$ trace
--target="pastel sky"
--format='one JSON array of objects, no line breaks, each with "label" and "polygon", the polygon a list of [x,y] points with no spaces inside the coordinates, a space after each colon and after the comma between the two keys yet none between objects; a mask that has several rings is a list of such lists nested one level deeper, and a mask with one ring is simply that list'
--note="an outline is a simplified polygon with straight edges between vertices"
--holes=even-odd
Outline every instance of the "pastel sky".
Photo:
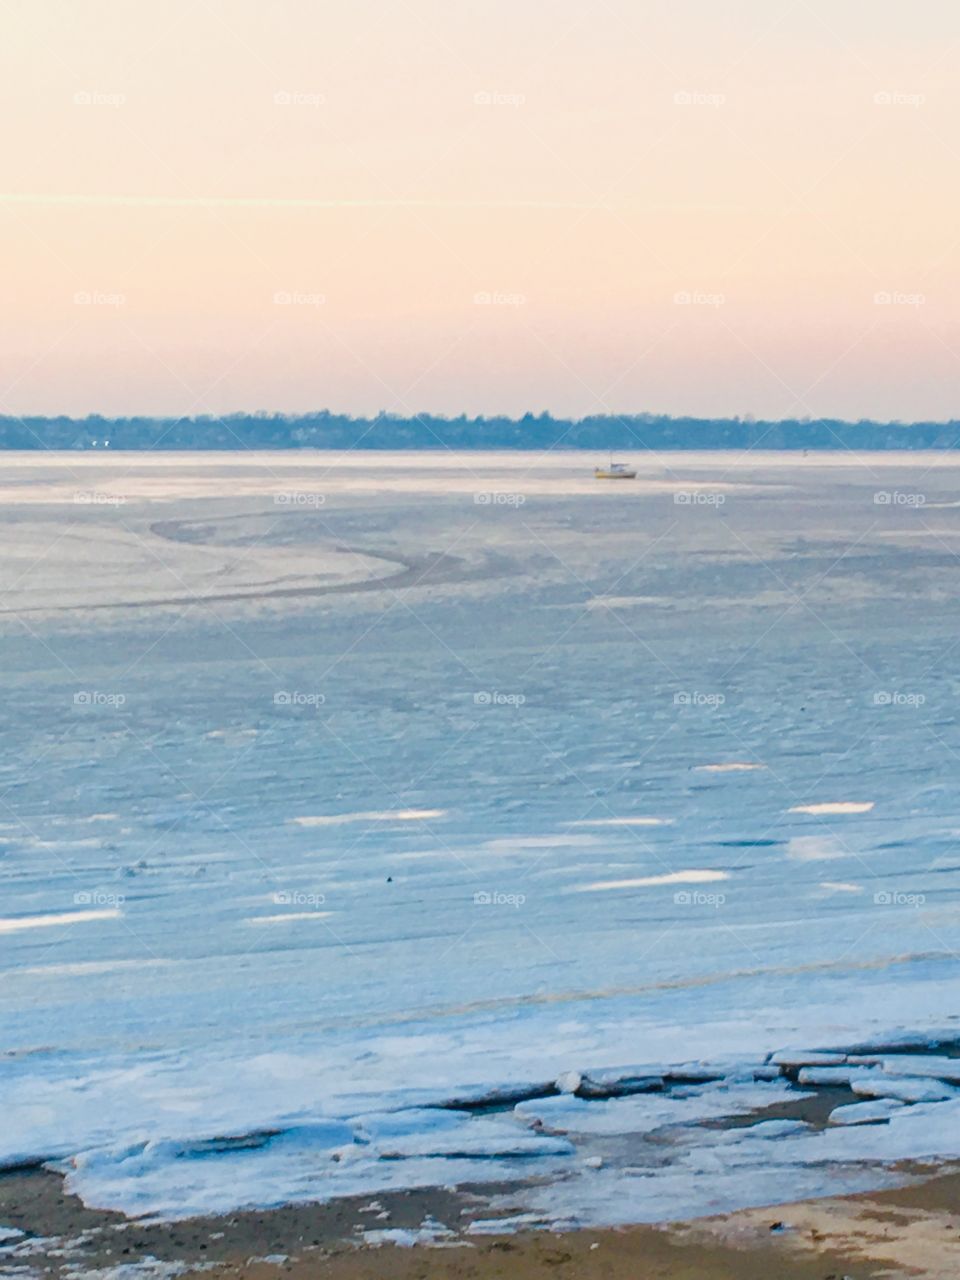
[{"label": "pastel sky", "polygon": [[604,411],[906,419],[960,417],[960,4],[948,0],[412,0],[5,0],[0,48],[0,97],[5,123],[0,192],[4,268],[0,282],[0,413],[185,413],[259,409],[584,414]]}]

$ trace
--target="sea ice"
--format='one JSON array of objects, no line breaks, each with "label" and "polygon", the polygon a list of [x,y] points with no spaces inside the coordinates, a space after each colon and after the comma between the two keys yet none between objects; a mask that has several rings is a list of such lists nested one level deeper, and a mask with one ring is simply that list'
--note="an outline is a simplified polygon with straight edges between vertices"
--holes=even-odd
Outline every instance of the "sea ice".
[{"label": "sea ice", "polygon": [[880,1076],[879,1070],[871,1072],[870,1068],[845,1065],[847,1066],[827,1066],[823,1067],[809,1066],[800,1068],[797,1077],[799,1084],[817,1086],[849,1086],[852,1082],[862,1080],[867,1081],[873,1076]]},{"label": "sea ice", "polygon": [[884,1058],[882,1064],[884,1072],[890,1075],[930,1077],[948,1082],[960,1084],[960,1059],[934,1055],[906,1054]]},{"label": "sea ice", "polygon": [[892,1098],[882,1098],[871,1102],[847,1104],[836,1108],[829,1114],[829,1123],[837,1125],[855,1125],[887,1120],[905,1105],[899,1100]]},{"label": "sea ice", "polygon": [[[791,582],[813,581],[818,620],[801,612],[769,634],[756,624],[769,568],[723,550],[699,520],[681,521],[644,569],[640,559],[663,530],[663,496],[596,494],[580,455],[514,456],[337,458],[300,451],[295,458],[161,458],[115,461],[144,540],[156,519],[203,515],[202,546],[160,537],[200,600],[217,579],[234,586],[383,574],[384,558],[332,548],[374,544],[415,557],[460,540],[461,581],[334,596],[288,609],[275,598],[229,606],[230,630],[207,608],[189,611],[174,629],[150,610],[37,616],[35,637],[0,619],[9,713],[0,725],[1,773],[18,809],[1,839],[0,1163],[63,1159],[70,1186],[89,1204],[168,1218],[460,1182],[543,1182],[518,1204],[541,1221],[649,1220],[882,1183],[895,1161],[958,1156],[959,1100],[924,1101],[958,1080],[955,968],[948,933],[960,812],[929,726],[934,701],[876,735],[876,671],[928,667],[926,649],[957,632],[949,570],[877,544],[815,587],[838,539],[853,546],[865,527],[848,463],[819,461],[808,494],[784,498],[796,537],[764,546]],[[49,557],[51,492],[74,519],[76,484],[62,460],[38,452],[28,462],[45,480],[7,483],[0,521],[17,598],[39,608],[158,595],[122,558],[144,545],[96,519]],[[883,1125],[750,1124],[769,1102],[796,1102],[828,1066],[881,1073],[904,1106]],[[616,591],[647,592],[652,571],[667,606],[645,618],[645,642],[672,662],[637,665],[637,640],[610,611],[581,607],[609,579],[609,549],[633,577]],[[473,533],[478,473],[485,493],[526,490],[558,560],[494,506]],[[323,525],[275,508],[277,475],[299,489],[305,467],[326,494]],[[768,516],[769,476],[755,502],[741,485],[725,519],[750,542]],[[676,673],[717,675],[724,705],[676,707]],[[123,710],[74,707],[77,682],[93,690],[108,671],[127,698]],[[890,585],[902,577],[928,602],[922,634],[910,609],[890,612]],[[926,894],[925,909],[879,909],[872,887]],[[277,689],[324,692],[305,710],[277,707]],[[837,643],[882,610],[868,647]],[[578,622],[559,644],[555,608],[577,609]],[[955,489],[957,468],[935,477],[923,463],[925,488]],[[578,1093],[550,1101],[556,1079],[575,1069]],[[484,687],[524,696],[512,707],[474,697]],[[330,917],[292,918],[322,892]],[[496,541],[497,576],[472,579]],[[49,658],[67,641],[76,680]],[[714,467],[691,453],[670,466]],[[881,823],[868,790],[884,793]],[[566,1128],[570,1143],[534,1130]],[[28,518],[27,490],[44,519]],[[689,625],[708,608],[710,628]]]},{"label": "sea ice", "polygon": [[877,1072],[863,1074],[852,1080],[851,1087],[854,1093],[868,1097],[897,1099],[909,1103],[922,1103],[943,1101],[960,1095],[960,1091],[938,1080],[933,1079],[911,1078],[890,1079]]},{"label": "sea ice", "polygon": [[772,1054],[770,1061],[777,1065],[787,1067],[825,1067],[840,1066],[847,1062],[845,1054],[837,1052],[784,1049]]}]

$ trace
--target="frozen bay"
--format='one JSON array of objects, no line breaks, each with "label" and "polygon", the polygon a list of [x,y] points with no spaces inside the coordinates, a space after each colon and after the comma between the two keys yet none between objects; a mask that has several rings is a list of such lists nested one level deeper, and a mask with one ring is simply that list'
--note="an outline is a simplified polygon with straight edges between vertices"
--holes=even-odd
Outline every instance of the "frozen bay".
[{"label": "frozen bay", "polygon": [[[61,1159],[87,1202],[165,1216],[435,1182],[543,1179],[530,1211],[595,1222],[618,1196],[628,1221],[763,1201],[774,1151],[787,1193],[813,1194],[848,1152],[850,1186],[872,1185],[894,1159],[957,1155],[940,1102],[907,1103],[887,1123],[820,1129],[697,1129],[700,1119],[764,1112],[794,1086],[759,1071],[774,1050],[954,1042],[957,1031],[957,800],[958,468],[949,455],[663,455],[641,463],[637,482],[598,485],[586,455],[7,455],[0,491],[5,702],[0,719],[0,1080],[7,1105],[0,1154],[5,1163]],[[710,1079],[627,1100],[591,1102],[587,1131],[530,1126],[532,1101],[560,1076],[637,1064],[653,1074],[707,1059]],[[672,1134],[665,1168],[612,1135]],[[491,1114],[447,1104],[499,1097]]]}]

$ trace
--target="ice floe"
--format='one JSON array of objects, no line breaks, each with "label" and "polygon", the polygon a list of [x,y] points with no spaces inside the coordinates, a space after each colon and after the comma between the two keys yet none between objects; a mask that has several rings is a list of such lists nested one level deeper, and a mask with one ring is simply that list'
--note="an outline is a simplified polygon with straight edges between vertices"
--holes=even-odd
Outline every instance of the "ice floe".
[{"label": "ice floe", "polygon": [[432,1112],[390,1113],[362,1117],[357,1132],[358,1140],[368,1143],[380,1159],[407,1159],[415,1157],[472,1158],[533,1157],[570,1154],[570,1145],[555,1138],[541,1136],[502,1118],[485,1116],[475,1117],[446,1110]]},{"label": "ice floe", "polygon": [[833,1109],[829,1116],[829,1123],[837,1125],[853,1125],[886,1121],[905,1105],[902,1101],[891,1098],[881,1098],[868,1102],[846,1104]]},{"label": "ice floe", "polygon": [[31,929],[64,926],[71,926],[75,924],[118,919],[123,914],[119,908],[113,907],[79,911],[30,916],[0,918],[0,933],[12,933]]},{"label": "ice floe", "polygon": [[[730,1054],[706,1060],[611,1067],[568,1065],[550,1081],[475,1085],[456,1092],[409,1088],[396,1095],[393,1109],[362,1108],[363,1095],[339,1097],[338,1114],[319,1118],[306,1103],[304,1064],[267,1054],[258,1068],[273,1079],[257,1131],[240,1132],[218,1125],[208,1099],[195,1098],[197,1117],[206,1110],[205,1135],[200,1135],[186,1094],[169,1092],[174,1107],[151,1138],[142,1134],[155,1102],[142,1074],[125,1116],[116,1076],[105,1084],[113,1103],[97,1136],[88,1128],[85,1148],[50,1108],[49,1131],[62,1145],[43,1154],[61,1157],[68,1188],[90,1205],[166,1219],[227,1212],[247,1206],[304,1202],[433,1185],[513,1181],[525,1187],[516,1202],[550,1222],[642,1221],[776,1199],[762,1170],[774,1175],[780,1198],[818,1193],[817,1170],[829,1166],[842,1187],[858,1188],[883,1181],[882,1166],[904,1159],[951,1155],[960,1132],[960,1097],[934,1075],[902,1074],[920,1062],[931,1072],[955,1071],[960,1061],[943,1055],[887,1051],[849,1055],[845,1047],[778,1050],[765,1062]],[[834,1108],[827,1129],[799,1117],[765,1120],[767,1108],[799,1106],[819,1089],[853,1088],[850,1103]],[[580,1179],[596,1179],[620,1207],[599,1199]],[[543,1179],[558,1195],[549,1205],[535,1186]],[[234,1071],[241,1091],[246,1087],[243,1070]],[[33,1092],[33,1106],[43,1105],[43,1091]]]},{"label": "ice floe", "polygon": [[582,1084],[582,1078],[581,1073],[575,1070],[571,1070],[560,1074],[555,1083],[555,1088],[562,1094],[575,1094]]},{"label": "ice floe", "polygon": [[330,815],[314,815],[298,816],[287,820],[292,824],[303,827],[334,827],[359,822],[413,822],[437,819],[446,816],[446,810],[436,808],[432,809],[411,809],[380,811],[376,810]]},{"label": "ice floe", "polygon": [[811,1085],[819,1087],[851,1086],[854,1081],[867,1080],[873,1075],[880,1074],[867,1067],[846,1066],[805,1066],[800,1068],[797,1075],[798,1083],[802,1085]]},{"label": "ice floe", "polygon": [[403,1248],[410,1248],[416,1246],[432,1246],[449,1245],[455,1241],[458,1247],[467,1247],[464,1243],[458,1240],[454,1232],[440,1224],[427,1224],[417,1229],[387,1228],[363,1230],[360,1234],[360,1239],[365,1245],[377,1247],[385,1245],[391,1245]]},{"label": "ice floe", "polygon": [[771,1055],[770,1061],[776,1065],[787,1067],[821,1067],[842,1066],[847,1060],[847,1055],[843,1053],[817,1050],[803,1050],[786,1049],[777,1051]]},{"label": "ice floe", "polygon": [[61,1272],[65,1280],[174,1280],[186,1271],[196,1269],[184,1262],[160,1260],[151,1255],[146,1255],[137,1261],[96,1268],[90,1268],[75,1264],[64,1266]]},{"label": "ice floe", "polygon": [[608,881],[599,881],[574,887],[574,892],[590,892],[678,884],[695,884],[717,882],[730,879],[730,874],[726,871],[703,869],[695,869],[650,876]]},{"label": "ice floe", "polygon": [[930,1077],[951,1083],[960,1084],[960,1057],[954,1058],[936,1055],[905,1054],[894,1057],[886,1057],[882,1059],[882,1068],[887,1074],[920,1077]]},{"label": "ice floe", "polygon": [[584,1098],[600,1099],[620,1097],[659,1090],[664,1086],[664,1076],[649,1068],[618,1068],[607,1070],[593,1070],[580,1076],[579,1082],[573,1092]]},{"label": "ice floe", "polygon": [[525,1123],[537,1126],[541,1132],[563,1134],[622,1135],[650,1133],[673,1126],[685,1126],[726,1116],[737,1116],[794,1098],[800,1101],[808,1095],[781,1081],[764,1084],[715,1084],[678,1096],[662,1092],[599,1100],[592,1100],[569,1095],[554,1096],[518,1104],[514,1111]]},{"label": "ice floe", "polygon": [[832,815],[859,814],[869,812],[874,808],[875,802],[843,801],[845,802],[822,802],[793,806],[787,812],[814,815]]},{"label": "ice floe", "polygon": [[695,766],[694,770],[698,772],[723,773],[741,772],[762,771],[768,769],[765,764],[749,762],[732,761]]},{"label": "ice floe", "polygon": [[850,1087],[854,1093],[868,1097],[897,1099],[909,1103],[922,1103],[943,1101],[960,1096],[960,1090],[937,1079],[920,1079],[907,1077],[891,1079],[878,1071],[863,1071],[851,1078]]}]

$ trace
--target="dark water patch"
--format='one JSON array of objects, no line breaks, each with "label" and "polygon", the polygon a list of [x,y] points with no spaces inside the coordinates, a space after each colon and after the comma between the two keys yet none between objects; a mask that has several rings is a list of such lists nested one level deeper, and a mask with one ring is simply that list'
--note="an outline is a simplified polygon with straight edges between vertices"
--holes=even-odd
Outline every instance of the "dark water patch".
[{"label": "dark water patch", "polygon": [[807,1124],[817,1131],[827,1127],[830,1113],[838,1106],[864,1101],[845,1085],[824,1087],[810,1086],[810,1096],[799,1096],[782,1100],[743,1114],[700,1122],[702,1127],[727,1130],[752,1127],[771,1120],[796,1120]]},{"label": "dark water patch", "polygon": [[715,847],[732,848],[769,848],[782,846],[785,842],[777,839],[764,839],[739,839],[718,841],[714,842]]}]

